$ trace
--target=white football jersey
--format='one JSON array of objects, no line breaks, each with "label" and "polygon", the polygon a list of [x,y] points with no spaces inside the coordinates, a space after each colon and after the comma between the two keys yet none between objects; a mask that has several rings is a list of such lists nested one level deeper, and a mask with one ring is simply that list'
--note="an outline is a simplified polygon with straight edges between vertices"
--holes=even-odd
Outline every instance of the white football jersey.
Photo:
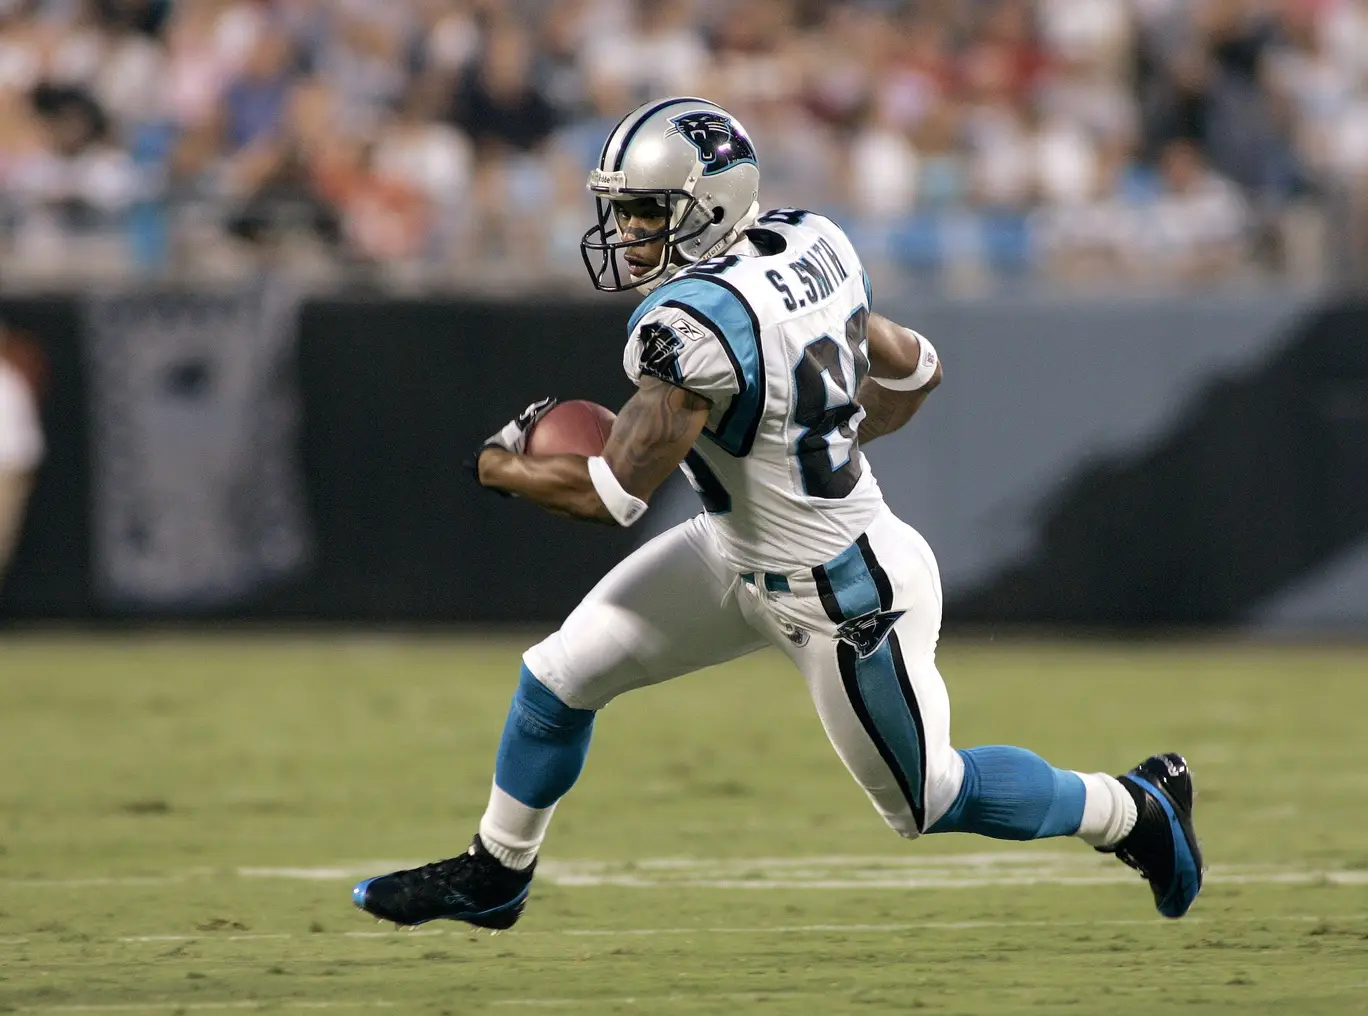
[{"label": "white football jersey", "polygon": [[851,242],[834,222],[816,213],[784,208],[763,215],[741,243],[722,256],[685,269],[647,296],[631,318],[623,365],[634,385],[648,374],[703,395],[714,404],[707,426],[682,466],[700,496],[723,555],[738,571],[789,573],[829,561],[847,549],[869,526],[882,504],[882,494],[856,439],[864,411],[857,402],[858,387],[868,371],[867,321],[870,308],[869,282]]}]

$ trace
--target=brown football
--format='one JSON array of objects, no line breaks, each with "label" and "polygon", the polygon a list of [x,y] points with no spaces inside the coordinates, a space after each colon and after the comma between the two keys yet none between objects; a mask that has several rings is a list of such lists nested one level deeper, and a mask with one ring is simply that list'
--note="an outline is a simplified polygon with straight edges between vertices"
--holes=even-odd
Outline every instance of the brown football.
[{"label": "brown football", "polygon": [[615,420],[615,414],[604,406],[585,400],[573,400],[558,403],[535,424],[527,439],[526,450],[528,455],[577,454],[587,456],[601,455]]}]

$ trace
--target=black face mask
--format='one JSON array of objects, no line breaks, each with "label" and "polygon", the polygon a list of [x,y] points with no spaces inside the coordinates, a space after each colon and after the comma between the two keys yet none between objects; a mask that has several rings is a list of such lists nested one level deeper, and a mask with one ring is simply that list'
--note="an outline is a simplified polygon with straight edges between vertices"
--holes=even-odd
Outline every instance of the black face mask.
[{"label": "black face mask", "polygon": [[[697,199],[678,189],[664,190],[625,190],[621,192],[623,197],[656,198],[668,210],[679,197],[687,198],[688,202],[679,218],[679,225],[668,226],[668,211],[666,228],[643,236],[622,238],[617,226],[612,200],[596,196],[598,222],[583,234],[580,246],[586,268],[596,289],[609,292],[633,289],[658,279],[658,273],[636,280],[627,275],[625,280],[619,253],[629,248],[663,239],[662,265],[670,265],[679,245],[700,236],[712,223],[705,218],[697,228],[685,234],[682,227],[699,205]],[[598,265],[594,264],[596,254]]]}]

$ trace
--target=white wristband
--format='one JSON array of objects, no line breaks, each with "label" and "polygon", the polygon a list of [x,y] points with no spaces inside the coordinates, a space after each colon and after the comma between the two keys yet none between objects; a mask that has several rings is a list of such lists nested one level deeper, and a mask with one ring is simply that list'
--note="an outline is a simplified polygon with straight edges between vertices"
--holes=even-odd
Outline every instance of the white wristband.
[{"label": "white wristband", "polygon": [[630,526],[641,517],[647,507],[647,503],[624,490],[604,458],[597,456],[588,458],[588,469],[591,480],[602,502],[616,521],[623,527]]},{"label": "white wristband", "polygon": [[932,344],[919,333],[913,332],[920,344],[920,353],[917,369],[909,376],[899,379],[878,378],[870,375],[871,380],[886,388],[897,391],[914,391],[923,388],[934,376],[938,363],[938,356]]}]

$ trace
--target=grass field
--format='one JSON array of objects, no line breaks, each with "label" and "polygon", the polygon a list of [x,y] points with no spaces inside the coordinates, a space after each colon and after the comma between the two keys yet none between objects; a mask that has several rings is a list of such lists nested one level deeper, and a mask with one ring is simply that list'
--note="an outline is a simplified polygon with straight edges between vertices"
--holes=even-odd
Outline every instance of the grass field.
[{"label": "grass field", "polygon": [[196,639],[10,637],[0,641],[0,1012],[234,1012],[878,1014],[887,1013],[1368,1013],[1368,651],[1225,646],[946,645],[940,657],[955,708],[955,743],[1025,743],[1061,766],[1120,771],[1155,749],[1186,751],[1198,777],[1198,826],[1211,868],[1207,890],[1186,921],[1162,922],[1137,875],[1067,839],[1020,846],[951,835],[908,844],[886,830],[829,749],[797,676],[770,654],[625,697],[603,713],[584,778],[559,812],[525,919],[497,938],[452,926],[400,933],[353,910],[348,891],[354,878],[463,849],[481,811],[520,647],[512,642],[372,637]]}]

